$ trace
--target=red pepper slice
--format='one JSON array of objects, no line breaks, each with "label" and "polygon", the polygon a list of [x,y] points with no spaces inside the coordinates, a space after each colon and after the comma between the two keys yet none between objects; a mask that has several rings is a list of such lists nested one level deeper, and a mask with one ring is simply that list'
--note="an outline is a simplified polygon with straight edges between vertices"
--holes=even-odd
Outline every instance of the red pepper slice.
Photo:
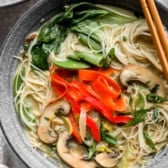
[{"label": "red pepper slice", "polygon": [[96,79],[101,73],[97,71],[91,70],[78,70],[78,76],[79,80],[84,81],[92,81]]},{"label": "red pepper slice", "polygon": [[76,118],[79,114],[80,112],[80,105],[71,95],[67,93],[65,96],[65,97],[68,101],[69,102],[70,102],[72,110],[73,113]]},{"label": "red pepper slice", "polygon": [[84,100],[90,104],[92,105],[90,106],[94,107],[92,108],[96,110],[105,117],[106,117],[109,121],[111,117],[112,119],[112,113],[111,113],[109,108],[104,105],[103,103],[96,99],[92,97],[86,97]]},{"label": "red pepper slice", "polygon": [[108,77],[102,76],[100,76],[92,82],[92,87],[101,97],[104,96],[102,97],[107,97],[107,96],[113,99],[116,99],[121,93],[121,89],[117,82],[116,82],[112,79]]},{"label": "red pepper slice", "polygon": [[78,126],[76,120],[74,118],[72,113],[70,113],[69,118],[70,121],[73,129],[72,135],[73,133],[73,135],[77,140],[80,144],[82,144],[82,140],[78,130]]},{"label": "red pepper slice", "polygon": [[96,110],[110,121],[114,123],[127,123],[131,118],[128,116],[113,116],[112,114],[113,110],[118,111],[124,111],[126,107],[126,102],[124,98],[118,98],[118,97],[121,93],[121,89],[117,82],[100,72],[95,71],[91,70],[80,70],[78,71],[79,79],[92,83],[92,85],[86,84],[80,81],[74,81],[68,82],[58,75],[54,73],[51,73],[51,83],[57,94],[58,94],[59,98],[65,98],[71,103],[72,111],[75,117],[79,115],[81,108],[81,103],[85,102],[91,106],[91,108]]},{"label": "red pepper slice", "polygon": [[56,74],[52,74],[51,77],[51,84],[54,89],[56,93],[59,98],[63,98],[68,91],[68,83],[66,81]]},{"label": "red pepper slice", "polygon": [[114,116],[116,117],[112,117],[111,120],[110,118],[111,122],[118,124],[123,124],[121,123],[125,124],[129,122],[132,118],[133,117],[125,116]]},{"label": "red pepper slice", "polygon": [[132,118],[128,116],[113,116],[111,110],[107,107],[101,102],[91,97],[89,97],[85,98],[86,101],[91,104],[93,108],[97,110],[97,112],[98,112],[104,116],[105,118],[113,123],[118,123],[116,124],[123,123],[128,123]]},{"label": "red pepper slice", "polygon": [[127,103],[125,98],[123,97],[118,98],[115,102],[115,106],[114,110],[117,111],[121,111],[119,112],[125,111],[127,107]]},{"label": "red pepper slice", "polygon": [[88,126],[95,141],[99,143],[101,140],[100,136],[100,132],[98,126],[95,121],[91,118],[87,116],[86,121],[87,126]]}]

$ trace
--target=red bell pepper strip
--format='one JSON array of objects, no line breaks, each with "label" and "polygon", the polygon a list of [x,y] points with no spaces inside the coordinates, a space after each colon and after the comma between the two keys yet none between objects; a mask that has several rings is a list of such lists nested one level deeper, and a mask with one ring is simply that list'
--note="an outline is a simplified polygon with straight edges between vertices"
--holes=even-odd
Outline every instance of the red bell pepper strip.
[{"label": "red bell pepper strip", "polygon": [[95,91],[96,89],[99,96],[100,96],[100,100],[107,106],[112,110],[117,111],[123,111],[125,110],[127,106],[127,102],[126,101],[123,97],[119,98],[118,98],[120,94],[121,90],[118,89],[118,93],[112,90],[111,90],[110,86],[105,86],[108,85],[104,83],[108,82],[106,80],[101,78],[102,77],[98,77],[94,82],[93,80],[92,87]]},{"label": "red bell pepper strip", "polygon": [[97,87],[94,88],[97,93],[98,90],[105,89],[107,90],[110,91],[112,98],[117,98],[121,93],[121,88],[118,83],[111,78],[107,76],[100,72],[91,70],[80,70],[79,69],[78,74],[79,79],[83,81],[94,82],[96,81],[96,83],[95,85],[101,86],[99,87],[101,88]]},{"label": "red bell pepper strip", "polygon": [[128,123],[132,118],[133,117],[127,116],[116,116],[114,117],[113,117],[110,119],[112,123],[119,124],[123,123],[124,124]]},{"label": "red bell pepper strip", "polygon": [[121,94],[121,89],[119,85],[112,79],[104,76],[100,76],[92,82],[92,87],[102,98],[102,96],[105,97],[109,97],[114,100],[115,99]]},{"label": "red bell pepper strip", "polygon": [[84,99],[91,104],[93,108],[97,110],[97,112],[98,112],[104,116],[105,118],[113,123],[119,123],[117,124],[122,123],[128,123],[132,118],[128,116],[113,116],[109,108],[108,108],[101,102],[91,97],[88,97]]},{"label": "red bell pepper strip", "polygon": [[52,74],[51,77],[51,84],[54,89],[56,93],[59,98],[63,98],[68,91],[68,83],[66,81],[56,74]]},{"label": "red bell pepper strip", "polygon": [[111,117],[112,119],[112,113],[111,113],[109,108],[105,106],[102,102],[92,97],[86,97],[84,100],[90,104],[92,105],[90,106],[94,107],[92,108],[96,110],[102,115],[109,120],[110,120]]},{"label": "red bell pepper strip", "polygon": [[[124,103],[124,99],[118,99],[117,96],[119,96],[121,92],[121,89],[119,85],[113,80],[105,75],[102,74],[102,73],[91,70],[79,70],[79,77],[83,80],[89,80],[93,83],[92,86],[95,90],[93,92],[89,85],[83,83],[79,81],[76,81],[68,82],[55,73],[51,74],[51,83],[54,88],[55,88],[56,92],[61,98],[65,98],[71,103],[72,111],[75,117],[80,114],[80,103],[84,101],[91,105],[92,108],[96,110],[110,121],[114,123],[125,123],[129,121],[131,117],[125,116],[118,116],[114,117],[112,114],[112,110],[114,110],[114,109],[118,111],[123,110],[125,108]],[[115,104],[121,106],[117,108],[113,108]],[[100,97],[102,97],[101,100],[103,99],[104,100],[100,102]],[[96,92],[97,90],[98,94]],[[87,76],[86,74],[87,71]]]},{"label": "red bell pepper strip", "polygon": [[116,100],[115,101],[115,106],[114,110],[117,111],[121,111],[119,112],[125,111],[127,107],[127,103],[125,98],[123,97],[121,97]]},{"label": "red bell pepper strip", "polygon": [[91,70],[78,70],[78,76],[79,80],[84,81],[92,81],[96,79],[101,73],[97,71]]},{"label": "red bell pepper strip", "polygon": [[71,97],[73,97],[73,99],[77,102],[79,102],[83,97],[83,96],[82,92],[77,89],[79,88],[76,88],[72,83],[68,84],[70,85],[69,88],[68,92]]},{"label": "red bell pepper strip", "polygon": [[88,126],[95,141],[99,143],[101,139],[100,136],[100,132],[98,126],[95,121],[91,118],[87,116],[86,121],[87,126]]},{"label": "red bell pepper strip", "polygon": [[71,95],[67,93],[65,96],[65,97],[67,100],[71,105],[72,111],[75,117],[75,118],[79,115],[80,111],[80,104],[76,101],[75,100]]},{"label": "red bell pepper strip", "polygon": [[81,93],[81,100],[85,97],[90,97],[91,96],[97,98],[98,98],[98,96],[96,92],[89,86],[91,85],[86,85],[86,84],[79,81],[73,81],[72,83],[71,81],[71,86],[72,86],[77,89],[77,91]]},{"label": "red bell pepper strip", "polygon": [[77,140],[80,144],[82,144],[82,140],[78,130],[78,126],[76,120],[74,118],[72,113],[69,114],[69,119],[71,123],[73,130],[72,134]]}]

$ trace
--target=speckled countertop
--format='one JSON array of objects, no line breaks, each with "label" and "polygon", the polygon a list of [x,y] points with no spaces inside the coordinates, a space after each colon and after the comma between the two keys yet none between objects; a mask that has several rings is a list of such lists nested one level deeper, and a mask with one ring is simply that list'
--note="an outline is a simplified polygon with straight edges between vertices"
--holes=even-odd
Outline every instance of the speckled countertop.
[{"label": "speckled countertop", "polygon": [[[24,2],[23,3],[8,7],[2,8],[0,8],[0,48],[3,43],[4,40],[11,28],[20,16],[31,6],[36,2],[39,0],[28,0]],[[0,129],[0,168],[4,168],[1,165],[1,163],[5,163],[8,167],[13,168],[26,168],[17,157],[11,149],[7,144],[3,135],[2,134],[2,133]],[[168,9],[168,0],[157,0],[164,4]]]}]

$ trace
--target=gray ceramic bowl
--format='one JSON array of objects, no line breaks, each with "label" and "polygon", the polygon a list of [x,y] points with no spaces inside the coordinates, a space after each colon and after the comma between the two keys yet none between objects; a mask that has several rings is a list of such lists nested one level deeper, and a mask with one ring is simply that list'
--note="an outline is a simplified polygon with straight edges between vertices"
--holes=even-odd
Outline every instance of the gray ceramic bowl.
[{"label": "gray ceramic bowl", "polygon": [[[22,43],[25,36],[32,31],[36,29],[41,25],[40,21],[42,18],[46,19],[60,12],[65,4],[75,2],[79,2],[79,0],[73,1],[67,0],[41,0],[30,9],[30,10],[26,12],[13,28],[9,34],[2,48],[0,62],[0,97],[1,95],[0,104],[0,112],[1,124],[4,134],[12,148],[19,157],[28,167],[35,168],[54,168],[58,167],[56,162],[54,160],[45,158],[39,151],[33,149],[28,139],[25,134],[21,123],[15,111],[12,92],[12,88],[13,76],[17,66],[18,62],[12,56],[18,56],[22,47]],[[130,9],[138,13],[141,13],[141,9],[138,0],[93,0],[89,2],[97,3],[101,3],[115,5]],[[150,167],[153,168],[168,168],[168,150],[165,149],[159,156],[155,157]],[[159,3],[157,1],[157,6],[158,8],[164,23],[168,29],[168,18],[167,20],[168,13],[168,9],[167,9]]]}]

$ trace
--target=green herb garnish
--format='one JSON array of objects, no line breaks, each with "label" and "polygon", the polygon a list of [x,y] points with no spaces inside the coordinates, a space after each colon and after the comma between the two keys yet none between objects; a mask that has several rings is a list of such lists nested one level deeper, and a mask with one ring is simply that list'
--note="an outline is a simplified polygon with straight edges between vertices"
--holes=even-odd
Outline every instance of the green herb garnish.
[{"label": "green herb garnish", "polygon": [[156,93],[160,86],[159,84],[155,84],[154,87],[149,91],[153,94]]},{"label": "green herb garnish", "polygon": [[148,102],[155,103],[161,103],[167,101],[168,101],[168,98],[159,96],[160,95],[152,94],[147,94],[147,96],[146,97]]},{"label": "green herb garnish", "polygon": [[137,97],[136,95],[136,98],[134,102],[135,110],[142,109],[144,108],[145,102],[145,101],[143,96],[140,92]]},{"label": "green herb garnish", "polygon": [[151,138],[148,134],[144,132],[143,135],[144,133],[144,137],[147,145],[148,145],[154,150],[156,150],[156,148]]},{"label": "green herb garnish", "polygon": [[112,133],[105,130],[104,129],[102,124],[101,123],[100,130],[102,140],[107,142],[113,145],[117,145],[117,140],[112,134]]},{"label": "green herb garnish", "polygon": [[127,41],[127,37],[125,36],[123,36],[122,39],[125,43]]},{"label": "green herb garnish", "polygon": [[47,117],[44,117],[45,120],[49,121],[51,120]]},{"label": "green herb garnish", "polygon": [[96,142],[93,142],[92,146],[89,147],[88,150],[89,153],[87,159],[88,160],[92,159],[96,151]]},{"label": "green herb garnish", "polygon": [[142,109],[135,111],[133,115],[134,115],[134,117],[131,121],[126,124],[126,126],[133,126],[139,123],[144,121],[147,113],[149,110],[150,109]]},{"label": "green herb garnish", "polygon": [[159,112],[157,108],[154,108],[153,111],[153,116],[154,120],[157,120],[159,115]]}]

